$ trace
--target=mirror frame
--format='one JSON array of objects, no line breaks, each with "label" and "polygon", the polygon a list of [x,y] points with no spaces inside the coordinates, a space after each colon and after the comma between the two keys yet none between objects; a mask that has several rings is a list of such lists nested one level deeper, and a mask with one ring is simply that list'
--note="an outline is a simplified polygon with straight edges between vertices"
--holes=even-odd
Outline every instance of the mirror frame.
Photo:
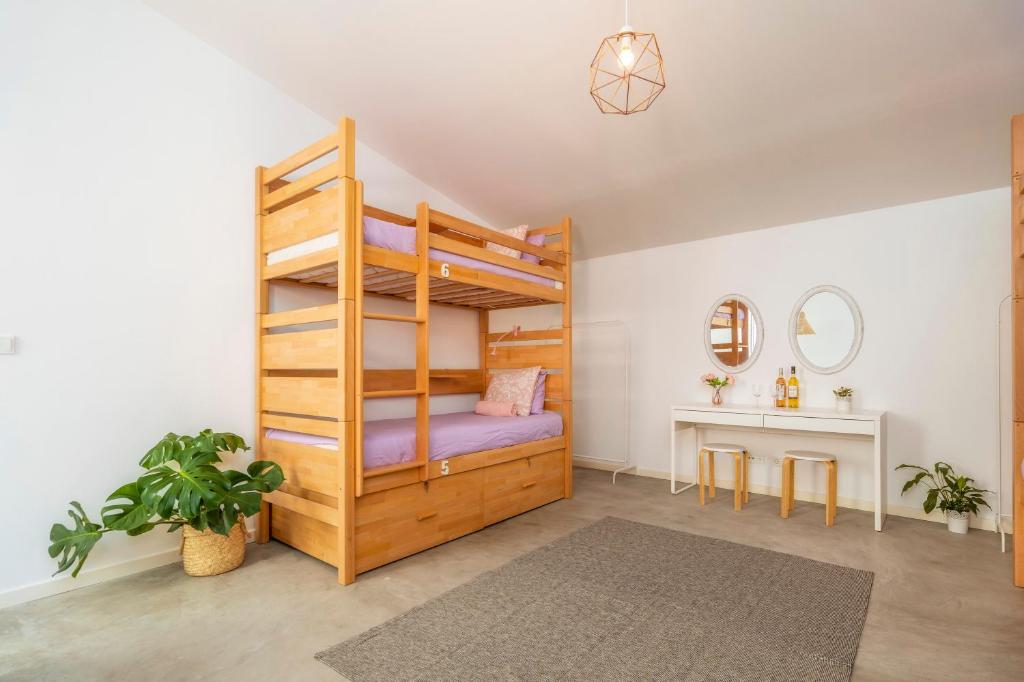
[{"label": "mirror frame", "polygon": [[[807,291],[797,300],[789,319],[788,335],[791,348],[801,365],[812,372],[825,375],[838,373],[849,366],[858,354],[862,344],[864,331],[864,323],[860,309],[854,298],[846,291],[834,285],[820,285]],[[840,297],[847,305],[853,317],[854,325],[854,337],[849,350],[842,360],[836,364],[828,367],[822,367],[815,364],[806,357],[799,346],[796,330],[800,312],[807,300],[820,293],[831,293]]]},{"label": "mirror frame", "polygon": [[[706,317],[702,332],[705,348],[708,356],[716,367],[726,373],[737,374],[746,371],[756,362],[764,345],[765,327],[759,310],[750,299],[742,295],[733,293],[722,296],[713,303]],[[746,361],[740,365],[734,367],[726,365],[719,359],[714,351],[708,331],[714,314],[722,304],[730,300],[737,300],[745,304],[752,315],[758,327],[759,334],[756,346],[752,348]]]}]

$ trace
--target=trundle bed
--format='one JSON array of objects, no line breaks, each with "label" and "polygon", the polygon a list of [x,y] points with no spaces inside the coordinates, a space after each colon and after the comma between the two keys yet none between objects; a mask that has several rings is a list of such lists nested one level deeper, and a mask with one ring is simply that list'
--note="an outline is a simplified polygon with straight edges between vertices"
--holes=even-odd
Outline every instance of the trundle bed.
[{"label": "trundle bed", "polygon": [[[522,240],[418,204],[414,219],[365,205],[355,170],[353,121],[342,118],[336,131],[279,163],[256,171],[257,315],[257,458],[273,459],[283,467],[287,482],[266,497],[259,518],[257,540],[265,543],[272,537],[337,567],[339,583],[352,583],[356,575],[572,494],[571,220],[530,230]],[[429,415],[429,395],[483,394],[493,372],[537,366],[547,371],[544,412],[526,417],[488,417],[470,413]],[[428,346],[431,302],[479,310],[479,367],[463,369],[429,369]],[[416,326],[416,369],[363,369],[363,324],[366,319]],[[489,329],[489,310],[554,303],[562,306],[562,327],[509,334]],[[337,302],[316,307],[270,312],[271,286],[313,287],[337,292]],[[364,422],[364,400],[388,398],[415,399],[416,417]],[[416,302],[413,316],[365,312],[365,296],[384,296]],[[490,243],[522,252],[520,257],[485,248]]]}]

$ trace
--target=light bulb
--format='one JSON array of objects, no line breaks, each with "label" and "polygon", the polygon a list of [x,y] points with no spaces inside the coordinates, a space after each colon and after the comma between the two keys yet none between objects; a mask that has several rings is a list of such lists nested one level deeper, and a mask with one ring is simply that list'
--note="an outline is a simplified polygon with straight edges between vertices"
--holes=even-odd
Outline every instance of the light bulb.
[{"label": "light bulb", "polygon": [[631,28],[627,25],[622,27],[618,59],[623,68],[628,71],[632,68],[636,60],[631,48],[634,36],[628,30]]},{"label": "light bulb", "polygon": [[635,57],[632,51],[627,46],[620,51],[619,60],[624,68],[628,70],[635,64]]}]

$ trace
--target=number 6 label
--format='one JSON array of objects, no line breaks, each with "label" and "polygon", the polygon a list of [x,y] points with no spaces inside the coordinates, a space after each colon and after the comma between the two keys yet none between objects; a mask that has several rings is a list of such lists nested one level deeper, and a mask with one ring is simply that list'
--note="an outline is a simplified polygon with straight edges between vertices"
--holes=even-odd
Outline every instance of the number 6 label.
[{"label": "number 6 label", "polygon": [[442,263],[440,270],[441,276],[444,278],[450,278],[450,265],[447,263]]}]

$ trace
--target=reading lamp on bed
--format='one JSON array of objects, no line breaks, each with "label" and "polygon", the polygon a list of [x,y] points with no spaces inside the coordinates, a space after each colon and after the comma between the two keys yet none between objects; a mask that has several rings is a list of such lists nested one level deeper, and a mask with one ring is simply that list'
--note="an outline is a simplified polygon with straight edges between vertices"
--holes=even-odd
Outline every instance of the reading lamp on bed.
[{"label": "reading lamp on bed", "polygon": [[504,338],[510,334],[511,334],[513,338],[517,337],[521,329],[521,325],[514,325],[510,330],[502,334],[497,340],[491,350],[490,355],[492,356],[496,356],[497,350],[497,344],[501,343]]}]

